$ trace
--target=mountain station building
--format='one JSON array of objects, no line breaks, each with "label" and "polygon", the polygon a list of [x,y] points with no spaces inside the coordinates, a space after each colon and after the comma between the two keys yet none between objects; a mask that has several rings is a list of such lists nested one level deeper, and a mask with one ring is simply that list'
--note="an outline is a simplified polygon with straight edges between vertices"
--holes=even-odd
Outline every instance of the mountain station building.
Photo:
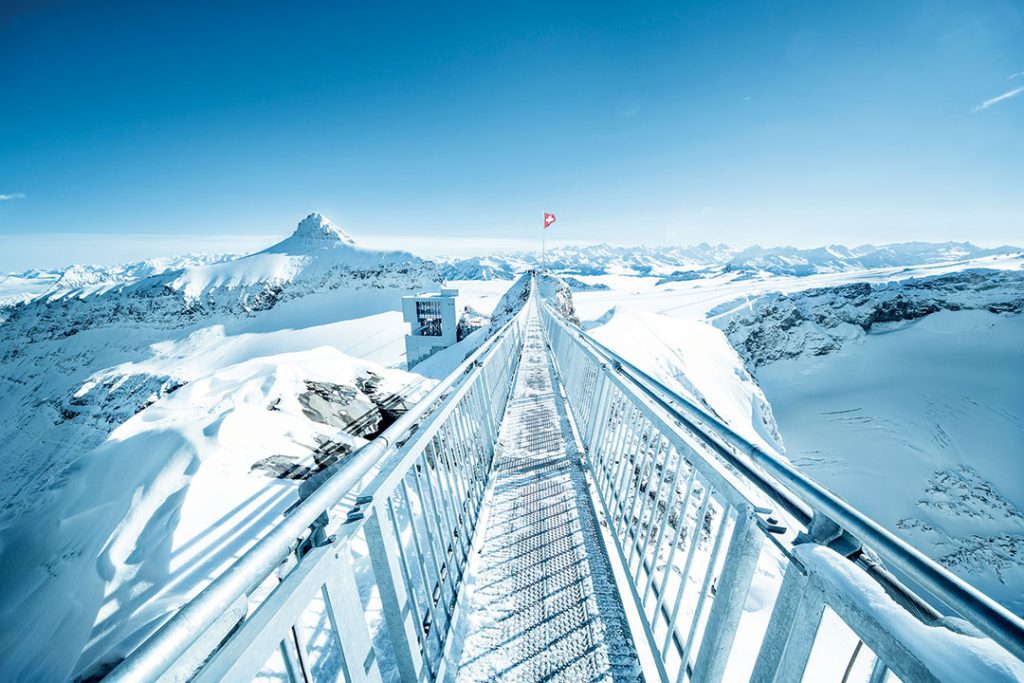
[{"label": "mountain station building", "polygon": [[457,289],[442,288],[440,293],[422,293],[402,297],[403,320],[411,325],[411,329],[406,338],[407,367],[411,368],[418,363],[442,349],[453,345],[457,340],[457,318],[456,305]]}]

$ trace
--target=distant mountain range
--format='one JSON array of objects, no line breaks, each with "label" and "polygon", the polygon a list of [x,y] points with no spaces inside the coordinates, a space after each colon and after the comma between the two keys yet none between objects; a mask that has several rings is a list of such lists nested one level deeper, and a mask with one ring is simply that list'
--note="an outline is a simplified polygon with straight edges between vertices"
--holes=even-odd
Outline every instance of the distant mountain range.
[{"label": "distant mountain range", "polygon": [[[752,247],[738,251],[724,244],[712,245],[705,243],[690,247],[672,246],[614,246],[605,244],[554,248],[546,252],[546,267],[556,273],[575,276],[606,275],[656,276],[664,281],[687,280],[726,272],[798,276],[874,268],[899,267],[974,259],[990,256],[1024,253],[1024,248],[1013,246],[984,248],[965,242],[928,243],[908,242],[880,246],[866,245],[853,248],[837,245],[808,249],[792,247]],[[517,274],[537,266],[542,258],[539,252],[517,252],[457,259],[439,259],[444,277],[450,280],[468,280],[513,279]]]},{"label": "distant mountain range", "polygon": [[63,299],[86,300],[101,296],[108,302],[116,295],[131,300],[176,299],[174,306],[181,305],[188,309],[233,306],[247,311],[271,306],[281,297],[300,297],[310,292],[327,289],[393,286],[412,289],[432,286],[440,281],[438,267],[432,262],[401,251],[381,251],[362,248],[349,236],[318,212],[306,217],[289,237],[263,251],[249,255],[198,255],[153,259],[115,266],[73,265],[62,269],[44,270],[35,269],[0,277],[0,307],[13,307],[44,296],[51,301]]},{"label": "distant mountain range", "polygon": [[187,255],[165,258],[155,258],[134,262],[109,266],[80,264],[54,269],[31,269],[23,272],[0,275],[0,306],[22,302],[41,295],[70,290],[81,290],[87,288],[97,288],[135,281],[167,272],[228,261],[239,257],[231,254],[185,254]]},{"label": "distant mountain range", "polygon": [[[572,245],[548,249],[545,264],[550,271],[565,276],[617,275],[658,277],[661,283],[692,280],[731,272],[742,278],[760,274],[798,276],[879,268],[896,268],[1024,253],[1024,248],[1015,246],[983,248],[967,242],[924,243],[908,242],[880,246],[866,245],[853,248],[837,245],[809,249],[753,246],[740,251],[726,245],[702,243],[695,246],[654,246]],[[79,296],[181,270],[185,277],[168,278],[175,289],[191,281],[191,292],[207,284],[229,286],[308,279],[308,255],[332,253],[330,258],[318,258],[312,272],[335,267],[334,261],[341,257],[347,269],[388,268],[388,260],[395,264],[431,263],[402,252],[370,252],[355,245],[351,238],[317,214],[308,217],[292,237],[262,252],[245,258],[234,255],[192,255],[154,259],[114,266],[74,265],[62,269],[32,270],[0,277],[0,307],[23,302],[41,295],[54,296],[74,292]],[[445,280],[512,280],[541,262],[540,252],[511,252],[460,258],[433,259]],[[579,290],[585,285],[577,280],[572,288]],[[281,260],[284,253],[301,257]],[[196,282],[212,275],[210,283]]]}]

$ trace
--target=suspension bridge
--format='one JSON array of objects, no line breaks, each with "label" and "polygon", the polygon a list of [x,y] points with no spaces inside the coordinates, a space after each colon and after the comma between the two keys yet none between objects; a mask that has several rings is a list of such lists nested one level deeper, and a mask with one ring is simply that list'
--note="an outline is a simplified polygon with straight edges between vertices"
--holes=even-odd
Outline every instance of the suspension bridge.
[{"label": "suspension bridge", "polygon": [[770,452],[749,443],[701,406],[679,396],[566,321],[539,297],[535,283],[522,309],[413,409],[326,477],[268,534],[109,673],[108,681],[674,681],[805,681],[816,657],[833,665],[836,682],[1024,680],[1024,622],[915,550]]}]

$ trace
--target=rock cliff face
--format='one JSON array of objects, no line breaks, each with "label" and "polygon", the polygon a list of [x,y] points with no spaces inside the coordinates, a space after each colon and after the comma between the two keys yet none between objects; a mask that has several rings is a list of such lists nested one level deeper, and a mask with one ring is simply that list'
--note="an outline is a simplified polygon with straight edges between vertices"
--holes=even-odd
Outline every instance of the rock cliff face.
[{"label": "rock cliff face", "polygon": [[738,309],[735,301],[718,308],[733,312],[714,319],[751,369],[782,359],[825,355],[839,350],[844,344],[857,341],[869,332],[882,330],[941,311],[982,310],[1003,314],[1020,313],[1024,308],[1024,271],[969,270],[935,277],[892,282],[881,285],[858,283],[828,288],[811,289],[792,294],[769,294],[752,300],[744,307]]},{"label": "rock cliff face", "polygon": [[548,273],[543,273],[538,278],[538,291],[541,298],[554,306],[564,320],[574,325],[580,325],[580,320],[574,306],[572,290],[567,282],[559,276]]},{"label": "rock cliff face", "polygon": [[520,311],[529,299],[531,275],[526,272],[515,281],[503,295],[493,310],[488,335],[494,334]]},{"label": "rock cliff face", "polygon": [[[580,321],[576,313],[573,301],[571,288],[562,278],[549,273],[537,274],[538,291],[541,298],[554,306],[564,320],[578,326]],[[492,314],[490,332],[492,334],[519,312],[529,299],[530,293],[531,272],[523,274],[506,292],[499,301]]]}]

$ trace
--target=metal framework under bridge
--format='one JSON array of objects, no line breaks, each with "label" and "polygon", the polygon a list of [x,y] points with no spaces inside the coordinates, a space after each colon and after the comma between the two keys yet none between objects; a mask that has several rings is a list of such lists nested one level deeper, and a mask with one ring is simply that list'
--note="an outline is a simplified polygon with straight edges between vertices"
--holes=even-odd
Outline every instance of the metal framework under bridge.
[{"label": "metal framework under bridge", "polygon": [[170,619],[107,676],[110,681],[379,681],[384,680],[759,681],[825,680],[810,669],[823,662],[837,681],[979,681],[1020,679],[1024,654],[1023,622],[793,468],[783,459],[744,440],[698,405],[683,399],[564,320],[537,296],[535,287],[523,309],[415,407],[323,480],[251,550]]}]

